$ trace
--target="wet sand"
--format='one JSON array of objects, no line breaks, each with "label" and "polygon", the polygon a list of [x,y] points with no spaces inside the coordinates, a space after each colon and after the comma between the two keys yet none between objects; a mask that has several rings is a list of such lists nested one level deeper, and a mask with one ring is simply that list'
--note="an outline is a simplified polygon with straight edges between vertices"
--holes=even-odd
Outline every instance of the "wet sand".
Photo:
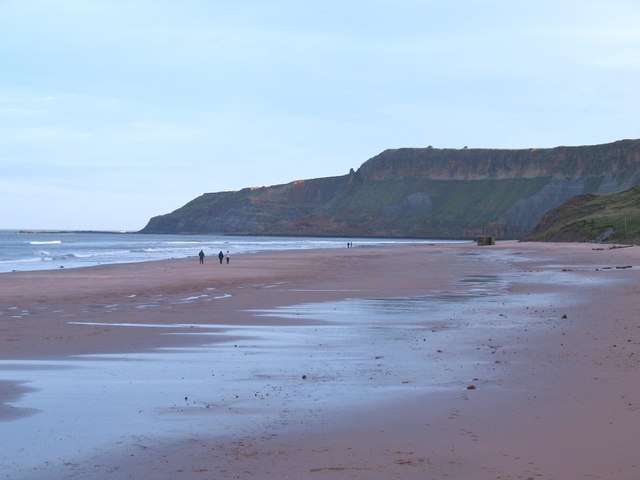
[{"label": "wet sand", "polygon": [[[285,252],[234,257],[230,266],[208,260],[202,267],[193,259],[59,271],[0,274],[0,425],[5,439],[27,430],[14,458],[0,457],[0,478],[250,478],[375,479],[640,478],[637,432],[640,427],[640,354],[639,247],[613,249],[586,244],[550,244],[501,242],[493,247],[424,245]],[[91,389],[87,377],[100,395],[131,396],[103,435],[82,433],[68,418],[90,422],[91,409],[74,398],[64,400],[77,418],[63,412],[55,386],[70,382],[76,393]],[[164,384],[152,400],[133,390],[153,390],[155,383],[128,377],[134,365],[161,365],[167,357],[181,360],[169,361],[159,375],[194,380],[187,388],[178,380]],[[48,424],[59,426],[55,433],[70,447],[51,454],[34,447]],[[211,372],[194,373],[196,358],[212,363]],[[37,458],[21,463],[18,450],[31,448]],[[137,431],[126,416],[130,410],[144,418]],[[114,387],[106,377],[120,375],[132,384]],[[75,377],[74,370],[111,373]],[[65,372],[47,384],[48,372]],[[204,375],[216,376],[208,386]]]}]

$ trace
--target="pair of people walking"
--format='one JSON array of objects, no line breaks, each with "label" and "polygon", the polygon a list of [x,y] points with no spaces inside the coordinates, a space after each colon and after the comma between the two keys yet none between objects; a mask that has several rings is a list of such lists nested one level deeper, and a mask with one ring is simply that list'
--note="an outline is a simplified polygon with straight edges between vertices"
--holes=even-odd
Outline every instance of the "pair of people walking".
[{"label": "pair of people walking", "polygon": [[230,256],[229,251],[226,252],[226,256],[221,250],[218,255],[218,257],[221,265],[224,262],[222,261],[226,259],[226,263],[229,264],[230,260]]}]

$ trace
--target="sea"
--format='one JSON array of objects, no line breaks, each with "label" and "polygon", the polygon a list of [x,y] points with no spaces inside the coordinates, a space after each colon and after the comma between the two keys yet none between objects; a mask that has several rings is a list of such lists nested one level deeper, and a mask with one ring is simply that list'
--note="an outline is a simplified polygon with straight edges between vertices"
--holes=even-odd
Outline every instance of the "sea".
[{"label": "sea", "polygon": [[202,249],[206,256],[215,256],[220,251],[233,255],[295,249],[346,248],[349,241],[356,248],[371,246],[407,243],[446,243],[459,242],[455,240],[431,240],[368,238],[282,237],[261,236],[195,235],[147,234],[120,232],[87,232],[41,231],[0,230],[0,273],[82,267],[108,264],[127,263],[193,257]]}]

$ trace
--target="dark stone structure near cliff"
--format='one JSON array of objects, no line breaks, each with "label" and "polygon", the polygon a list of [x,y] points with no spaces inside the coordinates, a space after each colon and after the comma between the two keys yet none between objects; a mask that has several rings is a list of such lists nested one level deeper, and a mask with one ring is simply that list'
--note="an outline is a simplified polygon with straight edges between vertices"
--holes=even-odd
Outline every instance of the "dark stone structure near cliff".
[{"label": "dark stone structure near cliff", "polygon": [[624,190],[640,183],[640,140],[623,140],[603,145],[520,150],[408,148],[387,150],[365,162],[358,170],[343,176],[296,181],[288,184],[257,188],[248,188],[234,192],[206,193],[171,213],[152,218],[141,233],[202,233],[323,236],[365,236],[439,238],[472,238],[478,235],[494,235],[500,238],[519,238],[529,233],[545,212],[574,196],[590,192],[606,193]]}]

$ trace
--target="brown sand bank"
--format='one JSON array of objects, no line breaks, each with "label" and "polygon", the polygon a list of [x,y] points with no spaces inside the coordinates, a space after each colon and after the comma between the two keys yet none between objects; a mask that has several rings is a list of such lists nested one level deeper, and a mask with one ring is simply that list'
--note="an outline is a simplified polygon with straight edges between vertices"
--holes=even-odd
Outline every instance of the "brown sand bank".
[{"label": "brown sand bank", "polygon": [[[70,322],[212,323],[232,325],[270,322],[274,327],[309,321],[274,317],[257,317],[246,310],[350,298],[395,298],[436,292],[445,297],[480,288],[483,281],[505,280],[505,291],[487,303],[470,302],[442,321],[463,326],[440,338],[444,347],[434,344],[419,353],[424,363],[436,365],[443,371],[435,392],[411,389],[419,381],[420,369],[388,367],[398,393],[335,409],[282,412],[283,421],[222,436],[198,435],[176,441],[149,437],[133,451],[115,448],[49,471],[51,478],[173,478],[424,479],[512,479],[640,478],[638,431],[640,427],[640,324],[639,315],[640,247],[595,250],[592,245],[519,244],[505,241],[496,246],[479,248],[472,245],[392,247],[333,251],[292,252],[234,257],[232,265],[207,264],[203,267],[186,260],[74,270],[0,275],[2,359],[28,359],[80,353],[141,350],[170,344],[198,342],[196,337],[169,337],[141,330],[82,325]],[[373,345],[370,361],[383,368],[393,352],[376,355]],[[212,301],[182,301],[204,294],[223,297]]]},{"label": "brown sand bank", "polygon": [[[392,296],[439,288],[461,275],[463,270],[472,271],[471,267],[460,265],[439,254],[444,249],[433,246],[406,246],[400,247],[277,252],[238,256],[228,265],[220,265],[214,258],[199,266],[196,258],[59,270],[0,274],[0,312],[2,340],[2,358],[12,359],[105,352],[134,351],[166,345],[167,339],[144,330],[125,331],[102,326],[90,328],[69,322],[210,323],[238,324],[265,323],[265,318],[257,319],[246,310],[266,309],[281,305],[376,295]],[[213,304],[189,300],[201,295],[217,300]],[[286,320],[273,318],[267,321],[277,324],[290,323]],[[172,338],[171,345],[179,340]]]}]

